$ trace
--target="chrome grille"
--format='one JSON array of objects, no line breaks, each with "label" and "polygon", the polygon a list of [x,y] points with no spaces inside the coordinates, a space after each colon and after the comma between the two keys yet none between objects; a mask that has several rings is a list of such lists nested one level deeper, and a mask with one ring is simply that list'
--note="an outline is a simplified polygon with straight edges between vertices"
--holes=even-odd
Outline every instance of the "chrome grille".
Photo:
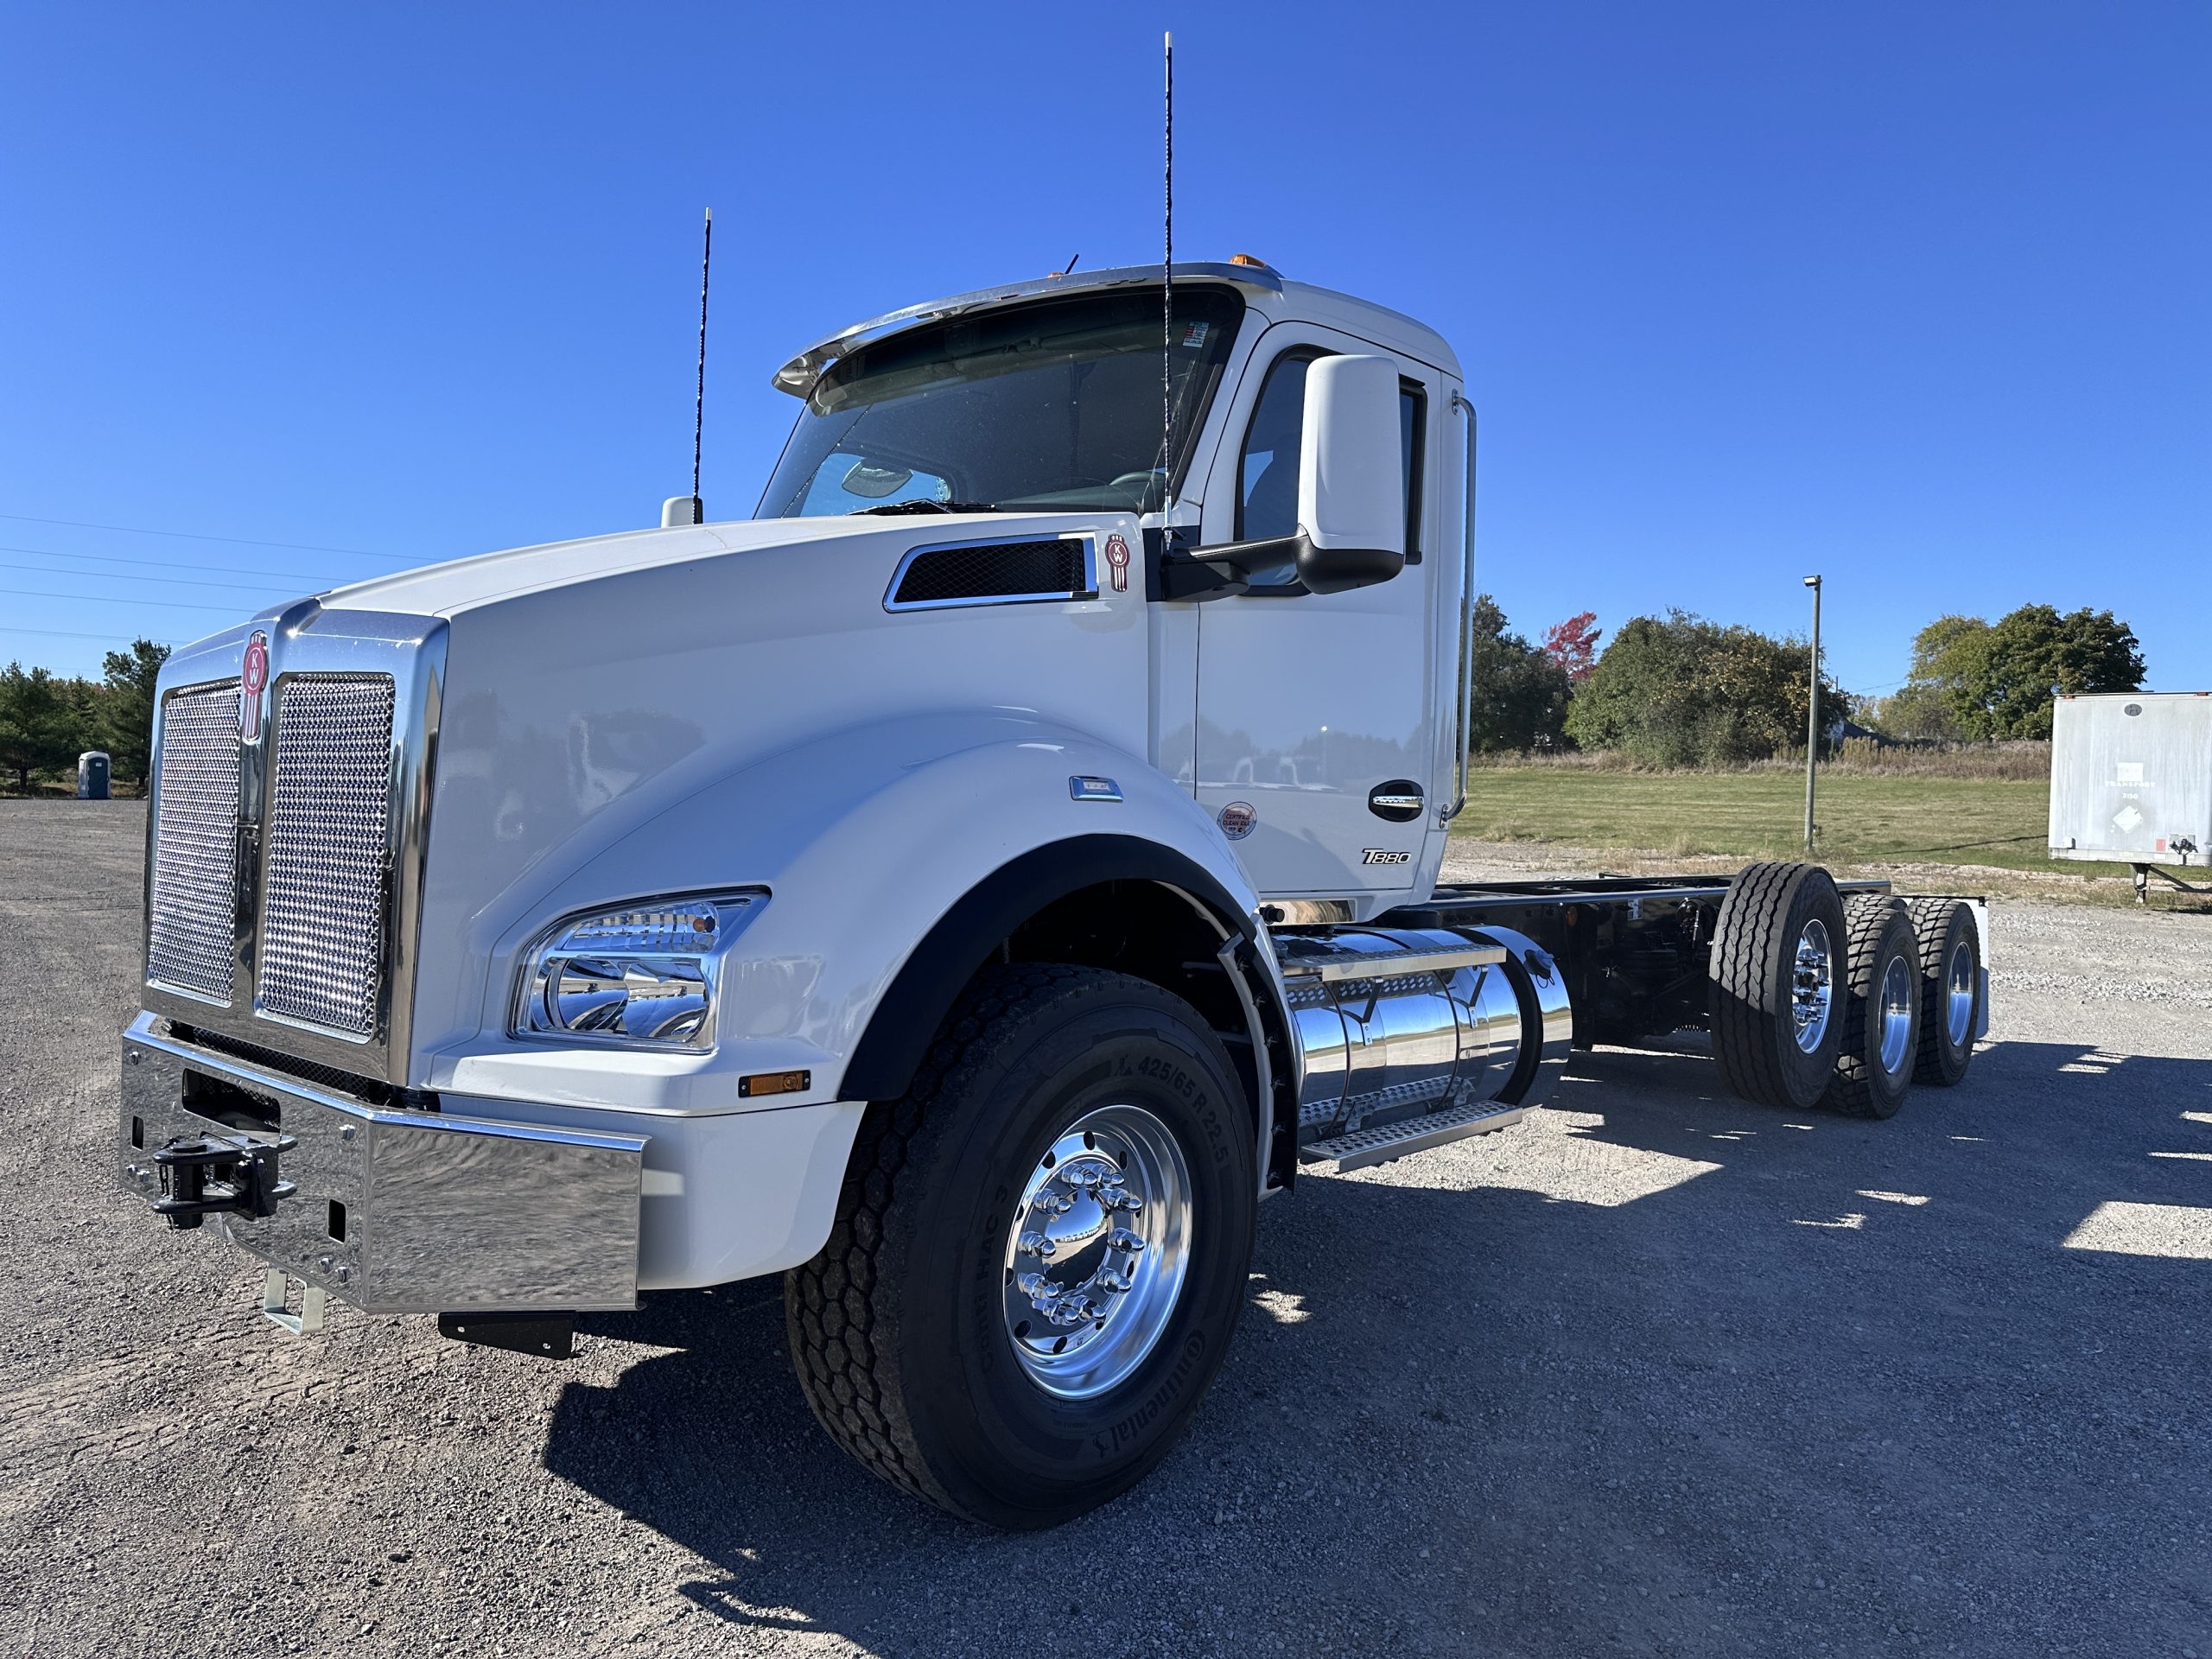
[{"label": "chrome grille", "polygon": [[267,873],[263,912],[257,1001],[262,1012],[360,1038],[375,1034],[385,937],[386,864],[395,682],[386,675],[287,676],[279,685],[267,823]]},{"label": "chrome grille", "polygon": [[234,985],[240,765],[238,720],[239,682],[234,678],[174,692],[163,705],[147,974],[149,982],[226,1003]]}]

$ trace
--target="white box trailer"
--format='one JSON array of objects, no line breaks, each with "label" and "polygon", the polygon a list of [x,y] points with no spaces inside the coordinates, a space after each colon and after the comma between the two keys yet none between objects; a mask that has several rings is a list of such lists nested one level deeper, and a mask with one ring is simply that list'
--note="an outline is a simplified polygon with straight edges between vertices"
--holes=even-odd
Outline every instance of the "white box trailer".
[{"label": "white box trailer", "polygon": [[2139,895],[2152,868],[2202,868],[2212,848],[2212,693],[2130,693],[2061,695],[2056,702],[2049,817],[2049,849],[2054,859],[2122,862],[2135,867]]}]

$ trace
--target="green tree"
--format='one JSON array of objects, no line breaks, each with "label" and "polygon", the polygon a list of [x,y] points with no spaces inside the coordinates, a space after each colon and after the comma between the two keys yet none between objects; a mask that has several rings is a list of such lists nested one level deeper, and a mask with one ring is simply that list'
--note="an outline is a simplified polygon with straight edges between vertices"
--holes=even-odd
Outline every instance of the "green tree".
[{"label": "green tree", "polygon": [[2108,610],[2095,613],[2085,607],[2063,615],[2047,604],[2020,607],[1999,620],[1991,629],[1967,682],[1967,707],[1961,711],[1961,723],[1970,736],[2049,739],[2057,694],[2139,690],[2145,667],[2135,634]]},{"label": "green tree", "polygon": [[2136,635],[2108,610],[2061,613],[2050,605],[2025,605],[1990,624],[1979,618],[1950,615],[1936,619],[1916,637],[1911,672],[1904,688],[1884,706],[1885,727],[1899,735],[1960,737],[1985,741],[2050,737],[2054,701],[2058,694],[2139,690],[2145,667]]},{"label": "green tree", "polygon": [[[1675,610],[1664,618],[1637,617],[1619,629],[1576,693],[1567,714],[1566,734],[1581,747],[1621,750],[1650,764],[1675,766],[1738,764],[1802,745],[1806,726],[1809,647],[1802,641],[1776,639],[1743,626],[1726,626]],[[1823,724],[1850,711],[1849,700],[1823,677]]]},{"label": "green tree", "polygon": [[106,652],[104,661],[105,680],[99,693],[94,727],[100,745],[110,753],[114,777],[143,785],[149,776],[151,734],[158,672],[169,654],[169,647],[141,639],[134,641],[129,652]]},{"label": "green tree", "polygon": [[1469,728],[1470,748],[1478,753],[1521,752],[1558,746],[1563,733],[1572,683],[1566,666],[1510,629],[1504,613],[1488,594],[1477,597],[1471,611],[1472,683]]},{"label": "green tree", "polygon": [[92,688],[85,681],[60,679],[43,668],[25,669],[13,661],[0,674],[0,767],[15,772],[17,788],[29,791],[34,772],[50,772],[73,767],[89,735]]},{"label": "green tree", "polygon": [[1896,738],[1947,741],[1964,736],[1959,713],[1967,696],[1967,679],[1986,649],[1990,626],[1980,618],[1947,613],[1924,626],[1915,637],[1910,672],[1901,689],[1878,704],[1873,719],[1878,730]]}]

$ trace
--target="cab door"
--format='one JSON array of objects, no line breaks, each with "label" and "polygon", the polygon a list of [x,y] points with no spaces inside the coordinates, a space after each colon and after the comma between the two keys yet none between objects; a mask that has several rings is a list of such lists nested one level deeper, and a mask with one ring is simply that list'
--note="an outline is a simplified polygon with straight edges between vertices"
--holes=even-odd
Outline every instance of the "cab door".
[{"label": "cab door", "polygon": [[1209,543],[1294,535],[1306,371],[1317,358],[1338,352],[1389,357],[1399,364],[1401,443],[1408,520],[1406,568],[1393,580],[1327,596],[1297,590],[1288,568],[1255,582],[1250,591],[1198,604],[1195,795],[1224,830],[1255,888],[1268,896],[1356,896],[1406,891],[1426,876],[1451,779],[1436,778],[1439,664],[1431,592],[1443,560],[1431,544],[1437,505],[1435,453],[1443,381],[1436,370],[1351,336],[1306,324],[1281,323],[1262,336],[1240,380],[1205,492],[1202,539]]}]

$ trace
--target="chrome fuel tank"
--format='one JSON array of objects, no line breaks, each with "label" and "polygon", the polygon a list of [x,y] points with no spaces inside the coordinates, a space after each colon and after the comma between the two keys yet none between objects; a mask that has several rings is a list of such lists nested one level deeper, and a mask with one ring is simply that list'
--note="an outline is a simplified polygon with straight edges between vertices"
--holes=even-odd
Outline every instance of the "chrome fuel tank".
[{"label": "chrome fuel tank", "polygon": [[1389,929],[1339,926],[1277,930],[1274,936],[1303,1060],[1300,1120],[1301,1135],[1333,1134],[1363,1125],[1486,1100],[1529,1106],[1545,1096],[1567,1055],[1573,1023],[1564,982],[1548,956],[1524,937],[1506,930]]}]

